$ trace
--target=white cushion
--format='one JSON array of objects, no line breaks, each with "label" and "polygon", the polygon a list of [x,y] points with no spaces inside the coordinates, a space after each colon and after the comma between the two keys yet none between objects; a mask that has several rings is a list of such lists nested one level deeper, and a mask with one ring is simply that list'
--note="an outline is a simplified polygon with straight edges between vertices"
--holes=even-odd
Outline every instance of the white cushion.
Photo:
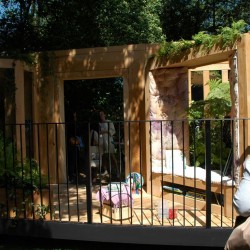
[{"label": "white cushion", "polygon": [[179,170],[183,170],[183,166],[185,169],[186,163],[186,159],[184,155],[183,157],[183,152],[180,150],[172,149],[174,150],[165,150],[165,160],[166,168],[169,170],[175,169],[173,170],[175,171],[179,169]]}]

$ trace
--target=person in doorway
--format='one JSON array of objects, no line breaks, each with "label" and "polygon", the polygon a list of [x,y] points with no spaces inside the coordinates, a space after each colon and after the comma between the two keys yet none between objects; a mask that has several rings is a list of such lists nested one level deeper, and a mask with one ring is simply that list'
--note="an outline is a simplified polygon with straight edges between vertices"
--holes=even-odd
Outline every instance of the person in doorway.
[{"label": "person in doorway", "polygon": [[111,162],[115,169],[117,175],[118,177],[117,165],[117,161],[115,155],[115,150],[114,141],[113,137],[116,132],[114,125],[111,121],[106,119],[106,115],[104,111],[100,111],[99,113],[100,119],[99,125],[100,127],[99,132],[103,142],[103,153],[102,166],[104,171],[103,174],[104,175],[110,174],[109,171],[110,160],[111,158]]}]

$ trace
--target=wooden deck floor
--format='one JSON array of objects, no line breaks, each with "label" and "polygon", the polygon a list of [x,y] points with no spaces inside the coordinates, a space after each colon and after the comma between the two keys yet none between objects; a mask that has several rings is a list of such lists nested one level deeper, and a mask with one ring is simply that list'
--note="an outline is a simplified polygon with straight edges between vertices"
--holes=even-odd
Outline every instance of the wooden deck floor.
[{"label": "wooden deck floor", "polygon": [[[140,194],[133,194],[133,209],[128,211],[128,208],[123,209],[120,213],[122,220],[116,218],[118,212],[112,214],[112,218],[103,215],[106,211],[100,212],[100,202],[95,198],[100,186],[97,185],[93,186],[92,197],[92,222],[94,223],[123,224],[157,226],[157,225],[172,226],[199,227],[206,227],[206,211],[202,210],[196,210],[192,207],[184,206],[182,204],[174,202],[169,202],[169,209],[173,206],[177,211],[177,218],[173,219],[165,219],[163,220],[158,217],[157,211],[158,197],[153,197],[144,191]],[[62,185],[54,188],[54,211],[52,219],[55,220],[88,223],[87,215],[86,190],[86,185],[80,185],[77,190],[75,185],[70,185],[68,189],[66,185]],[[232,227],[234,224],[234,220],[217,214],[211,214],[211,227]],[[131,215],[129,218],[128,213]]]}]

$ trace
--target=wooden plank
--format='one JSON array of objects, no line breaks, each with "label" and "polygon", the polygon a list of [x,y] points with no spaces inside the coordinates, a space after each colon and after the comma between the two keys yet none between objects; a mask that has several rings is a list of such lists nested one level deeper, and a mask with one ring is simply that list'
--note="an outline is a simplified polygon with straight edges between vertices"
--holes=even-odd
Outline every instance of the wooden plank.
[{"label": "wooden plank", "polygon": [[192,69],[190,70],[193,71],[199,71],[210,70],[208,71],[215,70],[230,70],[229,64],[227,60],[226,62],[222,62],[220,63],[207,65],[199,67]]}]

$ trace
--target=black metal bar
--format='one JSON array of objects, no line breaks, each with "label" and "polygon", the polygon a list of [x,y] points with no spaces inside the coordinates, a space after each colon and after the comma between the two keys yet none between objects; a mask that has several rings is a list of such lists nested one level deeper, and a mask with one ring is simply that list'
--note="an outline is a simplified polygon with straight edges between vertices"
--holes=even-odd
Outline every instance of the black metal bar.
[{"label": "black metal bar", "polygon": [[222,158],[222,154],[223,138],[223,125],[222,120],[218,122],[221,124],[219,125],[220,129],[220,173],[221,175],[220,182],[221,180],[220,189],[219,201],[220,207],[220,218],[221,222],[220,224],[222,228],[223,222],[223,207],[222,200],[223,186],[222,179],[224,175],[223,174]]},{"label": "black metal bar", "polygon": [[211,195],[211,121],[207,120],[205,122],[205,157],[206,175],[206,228],[211,228],[211,200],[212,202]]},{"label": "black metal bar", "polygon": [[[57,136],[58,138],[57,131],[57,126],[55,123],[54,126],[50,129],[54,129],[55,131],[54,130],[55,134],[55,138],[54,139],[56,143],[56,148],[55,146],[56,154],[56,167],[55,165],[56,169],[56,178],[57,184],[58,200],[59,205],[60,203],[60,194],[61,196],[60,189],[59,173],[58,155],[58,140]],[[61,215],[60,209],[59,208],[60,217]],[[49,138],[48,136],[47,141]]]},{"label": "black metal bar", "polygon": [[152,121],[150,121],[149,124],[149,132],[150,138],[149,136],[150,150],[150,184],[151,200],[151,222],[152,226],[154,224],[154,220],[153,215],[154,217],[154,210],[153,212],[154,206],[153,189],[153,177],[152,172],[153,174],[152,167],[152,159],[153,161],[152,156]]},{"label": "black metal bar", "polygon": [[[161,217],[160,215],[162,225],[163,227],[164,221],[164,201],[163,184],[163,180],[164,176],[163,171],[164,173],[163,168],[163,133],[162,122],[164,121],[160,121],[160,128],[161,136],[160,134],[161,142],[161,212],[159,208],[158,207],[158,212],[162,213],[161,214]],[[159,202],[158,205],[159,207]]]},{"label": "black metal bar", "polygon": [[[47,162],[46,160],[47,164],[47,177],[48,177],[47,179],[48,183],[49,199],[49,209],[51,213],[50,214],[50,219],[52,219],[52,207],[53,207],[51,199],[51,188],[50,171],[49,155],[48,148],[48,142],[46,139],[46,148]],[[37,124],[38,128],[38,135],[40,138],[40,127],[44,125],[42,124]],[[40,151],[40,147],[38,147],[38,151],[39,157],[40,158],[41,153]],[[45,126],[46,130],[46,136],[48,133],[48,126]],[[47,136],[46,137],[47,139]]]},{"label": "black metal bar", "polygon": [[93,223],[92,206],[92,180],[91,175],[92,177],[91,168],[90,143],[91,138],[90,137],[90,125],[88,122],[88,127],[87,132],[88,130],[87,137],[87,142],[88,142],[86,146],[86,160],[87,164],[86,173],[86,185],[87,203],[87,222],[88,224],[92,224]]},{"label": "black metal bar", "polygon": [[70,207],[70,203],[69,186],[69,175],[70,170],[68,169],[72,166],[70,166],[69,155],[71,153],[69,147],[69,141],[71,136],[72,136],[69,131],[69,125],[67,122],[65,125],[65,129],[66,135],[65,133],[66,139],[66,157],[66,178],[67,178],[66,182],[67,202],[67,206],[69,222],[71,220]]},{"label": "black metal bar", "polygon": [[[194,169],[194,192],[195,194],[194,198],[195,196],[194,203],[194,214],[195,218],[194,222],[194,226],[196,226],[197,220],[196,221],[197,215],[197,197],[196,180],[196,176],[197,172],[195,167]],[[193,137],[194,141],[193,140],[194,147],[193,158],[193,162],[194,166],[196,166],[196,133],[198,138],[198,135],[199,131],[196,131],[198,127],[199,130],[199,126],[196,126],[196,121],[194,121],[194,133]]]},{"label": "black metal bar", "polygon": [[[132,160],[131,143],[131,121],[128,121],[128,146],[129,144],[128,148],[129,156],[128,162],[129,160],[129,173],[128,173],[130,177],[131,177],[132,169]],[[132,226],[133,222],[133,216],[132,211],[133,211],[132,207],[132,203],[131,201],[130,206],[131,223],[130,223]],[[132,183],[131,178],[130,179],[129,177],[129,183],[130,193],[132,196]]]},{"label": "black metal bar", "polygon": [[[184,156],[185,151],[185,147],[184,146],[185,142],[184,138],[185,140],[184,127],[184,121],[182,121],[181,126],[182,124],[181,128],[182,126],[182,139],[183,137],[182,143],[183,149],[182,147],[183,157],[182,156],[183,164],[182,169],[183,171],[183,176],[185,176],[185,160],[184,162],[185,154]],[[184,195],[183,198],[183,205],[184,211],[185,211],[186,211],[186,200]],[[186,184],[186,178],[183,178],[183,185],[185,188]],[[185,212],[184,212],[184,219],[186,216]],[[174,223],[174,215],[173,217],[173,225]],[[185,219],[184,220],[184,227],[185,225]],[[178,122],[177,120],[176,122]]]},{"label": "black metal bar", "polygon": [[[232,148],[231,150],[232,154],[231,158],[232,166],[231,172],[232,182],[232,201],[235,191],[235,183],[234,185],[235,178],[234,174],[235,170],[235,156],[234,147],[237,146],[234,139],[232,138],[235,138],[235,123],[233,119],[231,119],[231,134]],[[234,221],[235,216],[234,215],[234,209],[232,209],[232,227],[233,227],[235,222]],[[243,125],[243,129],[244,141],[243,139],[244,147],[242,148],[245,148],[245,128]],[[239,119],[238,121],[238,127],[239,125]]]},{"label": "black metal bar", "polygon": [[[143,215],[144,217],[143,210],[143,194],[142,177],[143,179],[142,174],[142,134],[141,130],[142,122],[139,121],[138,124],[139,122],[139,143],[140,141],[139,145],[140,149],[139,147],[140,153],[139,151],[140,157],[140,163],[139,168],[140,176],[141,192],[140,203],[141,201],[141,223],[139,224],[143,225]],[[138,190],[137,190],[138,192],[140,191]]]}]

